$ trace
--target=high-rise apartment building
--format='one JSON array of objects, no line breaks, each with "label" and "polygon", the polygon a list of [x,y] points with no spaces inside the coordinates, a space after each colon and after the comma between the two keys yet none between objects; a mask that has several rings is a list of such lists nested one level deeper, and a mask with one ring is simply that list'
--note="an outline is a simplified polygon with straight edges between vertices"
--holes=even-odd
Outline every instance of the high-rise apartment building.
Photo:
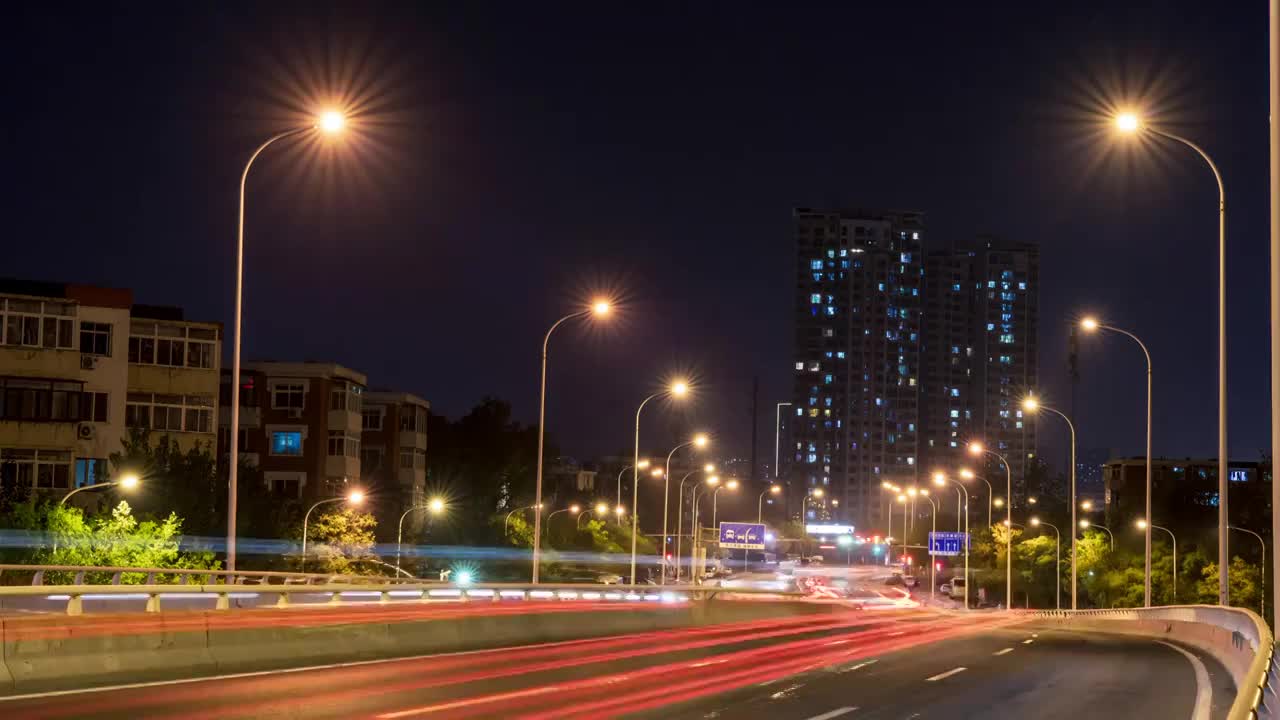
[{"label": "high-rise apartment building", "polygon": [[1037,387],[1039,257],[1037,245],[981,238],[974,249],[955,249],[930,252],[925,262],[925,304],[921,350],[924,364],[921,397],[922,456],[927,468],[951,469],[964,461],[963,452],[967,440],[979,439],[1008,460],[1013,472],[1015,505],[1023,495],[1025,473],[1036,452],[1036,418],[1023,412],[1020,400]]},{"label": "high-rise apartment building", "polygon": [[[923,214],[915,212],[795,210],[794,219],[797,266],[794,380],[783,475],[789,481],[792,508],[798,511],[800,495],[823,487],[825,498],[805,504],[805,517],[835,516],[863,527],[885,527],[889,505],[880,483],[920,483],[934,468],[953,469],[962,462],[966,441],[979,438],[1008,459],[1013,471],[1016,499],[1036,447],[1035,418],[1024,415],[1019,400],[1037,386],[1038,250],[1034,245],[981,239],[974,249],[925,252]],[[840,500],[838,512],[828,501]]]},{"label": "high-rise apartment building", "polygon": [[[796,210],[794,214],[795,245],[798,253],[793,401],[789,438],[791,467],[788,476],[793,496],[822,488],[823,497],[804,504],[807,519],[834,515],[831,500],[839,500],[840,516],[862,525],[878,524],[887,510],[879,484],[885,480],[912,482],[919,469],[919,343],[923,261],[923,214],[914,212]],[[794,498],[792,508],[800,509],[801,502]]]}]

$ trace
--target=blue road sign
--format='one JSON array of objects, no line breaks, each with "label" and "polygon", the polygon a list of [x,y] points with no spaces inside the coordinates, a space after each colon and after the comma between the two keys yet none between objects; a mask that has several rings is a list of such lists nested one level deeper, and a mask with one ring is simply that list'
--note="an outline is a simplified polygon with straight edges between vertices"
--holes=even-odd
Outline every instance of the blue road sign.
[{"label": "blue road sign", "polygon": [[752,523],[719,523],[719,546],[724,549],[764,550],[765,525]]},{"label": "blue road sign", "polygon": [[929,532],[929,554],[940,556],[956,556],[963,553],[969,542],[967,533],[955,532]]}]

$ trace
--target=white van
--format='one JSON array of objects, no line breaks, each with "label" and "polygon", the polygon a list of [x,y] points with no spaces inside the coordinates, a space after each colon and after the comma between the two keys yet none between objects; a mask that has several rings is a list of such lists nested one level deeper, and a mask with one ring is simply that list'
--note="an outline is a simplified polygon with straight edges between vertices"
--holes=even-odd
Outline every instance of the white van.
[{"label": "white van", "polygon": [[957,577],[950,581],[950,598],[957,600],[961,600],[965,598],[966,583],[966,579],[962,577]]}]

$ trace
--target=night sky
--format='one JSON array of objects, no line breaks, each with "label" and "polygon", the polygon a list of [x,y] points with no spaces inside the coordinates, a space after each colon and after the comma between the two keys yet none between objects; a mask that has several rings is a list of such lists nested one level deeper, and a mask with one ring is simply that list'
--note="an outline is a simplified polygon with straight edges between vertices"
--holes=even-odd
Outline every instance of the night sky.
[{"label": "night sky", "polygon": [[[1045,402],[1069,408],[1065,353],[1069,323],[1087,309],[1146,338],[1156,361],[1156,454],[1211,456],[1215,451],[1216,192],[1208,169],[1188,149],[1116,140],[1104,128],[1108,108],[1133,106],[1202,144],[1224,171],[1228,201],[1232,455],[1254,460],[1267,441],[1267,48],[1265,3],[1132,3],[1132,9],[1040,3],[866,9],[867,3],[697,4],[405,3],[137,4],[9,11],[2,50],[9,101],[3,119],[4,276],[131,287],[142,303],[181,305],[191,318],[224,321],[230,331],[237,182],[253,146],[333,101],[354,106],[351,135],[335,144],[295,143],[269,149],[250,177],[247,240],[245,359],[332,359],[367,373],[372,386],[414,391],[454,417],[488,394],[511,399],[521,420],[536,419],[538,347],[548,325],[602,289],[626,300],[609,327],[571,326],[554,339],[548,424],[567,452],[585,457],[630,447],[634,406],[665,377],[688,370],[700,386],[687,422],[718,432],[723,452],[748,453],[751,377],[761,380],[760,454],[771,457],[773,404],[789,395],[793,261],[789,214],[795,205],[924,209],[933,248],[989,233],[1042,244],[1041,372]],[[1084,342],[1078,412],[1081,445],[1139,454],[1143,438],[1142,360],[1136,346],[1115,338]],[[645,433],[661,447],[678,426],[671,413],[646,411]],[[1042,449],[1061,466],[1066,428],[1046,423]]]}]

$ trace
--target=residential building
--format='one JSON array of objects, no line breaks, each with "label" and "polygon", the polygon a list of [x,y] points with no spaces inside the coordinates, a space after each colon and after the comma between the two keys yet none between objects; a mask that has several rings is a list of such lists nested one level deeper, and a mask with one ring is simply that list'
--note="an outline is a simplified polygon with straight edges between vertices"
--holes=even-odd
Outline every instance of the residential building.
[{"label": "residential building", "polygon": [[[240,457],[261,469],[264,481],[272,491],[284,497],[312,500],[335,496],[352,489],[364,489],[361,467],[361,441],[366,375],[333,362],[253,362],[242,365],[240,380]],[[230,372],[223,373],[221,425],[219,436],[220,455],[229,452],[230,402]]]},{"label": "residential building", "polygon": [[[822,488],[825,497],[840,500],[840,516],[860,526],[885,524],[885,504],[880,501],[882,480],[912,482],[918,477],[919,441],[920,326],[924,222],[923,213],[861,210],[832,211],[801,208],[794,211],[794,240],[798,259],[795,292],[795,360],[790,434],[790,492],[797,496]],[[804,514],[814,518],[819,511],[809,503]],[[792,497],[790,507],[802,508],[800,497]]]},{"label": "residential building", "polygon": [[[427,445],[427,420],[431,405],[425,400],[407,392],[371,391],[363,394],[360,458],[360,471],[362,483],[379,502],[379,506],[396,515],[389,520],[394,524],[405,510],[425,504]],[[421,514],[411,514],[405,524],[416,532],[426,518]]]},{"label": "residential building", "polygon": [[0,279],[0,478],[3,482],[57,492],[110,480],[109,455],[121,451],[128,428],[146,428],[156,437],[167,436],[183,449],[214,444],[217,418],[216,398],[223,328],[218,323],[187,321],[180,309],[135,305],[130,290],[55,283]]},{"label": "residential building", "polygon": [[[1152,464],[1152,514],[1156,524],[1177,528],[1200,529],[1216,525],[1219,499],[1216,458],[1155,458]],[[1129,528],[1146,514],[1146,462],[1143,456],[1109,459],[1103,467],[1105,523],[1116,532],[1121,528]],[[1271,466],[1265,462],[1231,460],[1228,464],[1230,494],[1228,507],[1232,523],[1251,528],[1266,526],[1270,516]]]},{"label": "residential building", "polygon": [[928,468],[948,469],[967,462],[963,450],[969,440],[980,440],[1007,460],[1012,467],[1015,506],[1026,494],[1025,476],[1036,453],[1036,417],[1021,410],[1021,400],[1038,387],[1038,322],[1039,252],[1036,245],[981,237],[975,249],[955,249],[930,252],[925,263],[925,302],[921,348],[923,359],[921,402],[922,455]]}]

